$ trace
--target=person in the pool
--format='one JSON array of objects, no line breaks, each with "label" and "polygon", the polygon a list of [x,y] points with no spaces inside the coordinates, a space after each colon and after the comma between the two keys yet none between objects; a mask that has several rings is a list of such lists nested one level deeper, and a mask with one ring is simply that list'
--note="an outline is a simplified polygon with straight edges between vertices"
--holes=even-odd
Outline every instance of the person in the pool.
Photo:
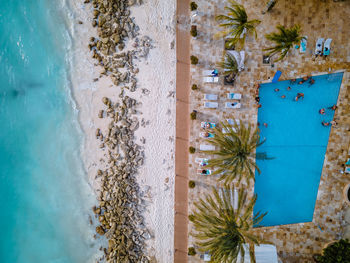
[{"label": "person in the pool", "polygon": [[320,114],[323,115],[325,114],[325,109],[323,108],[322,107],[319,111]]},{"label": "person in the pool", "polygon": [[329,109],[330,109],[334,111],[337,109],[337,105],[334,105],[328,108]]},{"label": "person in the pool", "polygon": [[296,79],[291,79],[290,82],[290,84],[294,84],[296,81]]},{"label": "person in the pool", "polygon": [[322,121],[322,125],[325,126],[329,126],[331,124],[328,122]]},{"label": "person in the pool", "polygon": [[275,92],[277,92],[281,89],[275,88],[277,89],[274,89]]},{"label": "person in the pool", "polygon": [[281,98],[284,99],[287,97],[284,95],[282,95]]},{"label": "person in the pool", "polygon": [[289,85],[287,88],[288,91],[292,89],[291,88]]},{"label": "person in the pool", "polygon": [[295,101],[298,101],[300,97],[301,98],[303,99],[304,98],[304,94],[302,93],[297,93],[297,96],[295,97]]},{"label": "person in the pool", "polygon": [[264,127],[267,128],[268,126],[268,124],[267,123],[263,123]]},{"label": "person in the pool", "polygon": [[315,83],[315,79],[311,78],[310,77],[310,82],[309,80],[310,85],[313,85]]}]

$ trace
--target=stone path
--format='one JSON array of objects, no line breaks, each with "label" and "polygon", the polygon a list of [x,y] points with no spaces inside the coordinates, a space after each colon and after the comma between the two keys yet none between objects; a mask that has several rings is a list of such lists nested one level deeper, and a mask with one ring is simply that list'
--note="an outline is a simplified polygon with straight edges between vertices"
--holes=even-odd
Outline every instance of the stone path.
[{"label": "stone path", "polygon": [[[349,176],[339,172],[342,164],[346,161],[350,142],[350,103],[350,51],[349,47],[350,9],[349,3],[325,1],[280,0],[271,13],[262,16],[261,12],[264,8],[261,1],[255,0],[243,1],[250,19],[259,19],[263,22],[257,27],[258,39],[248,38],[244,49],[246,53],[245,69],[239,76],[234,86],[224,86],[222,81],[218,84],[204,84],[202,70],[215,68],[217,62],[221,59],[224,45],[223,40],[215,38],[218,28],[214,17],[222,13],[226,0],[197,0],[198,8],[198,15],[193,19],[192,23],[197,25],[199,35],[191,40],[191,54],[199,57],[199,64],[191,67],[191,85],[196,84],[200,87],[200,91],[191,91],[190,98],[190,111],[195,110],[199,112],[197,120],[191,122],[190,133],[190,145],[198,149],[200,144],[206,141],[199,137],[201,121],[210,121],[217,122],[229,118],[239,118],[246,122],[256,124],[257,116],[257,110],[254,99],[254,84],[265,81],[272,78],[277,69],[282,71],[281,80],[314,74],[334,72],[339,69],[345,71],[338,101],[338,108],[335,114],[339,124],[337,128],[332,128],[326,155],[312,223],[306,223],[254,229],[257,234],[277,246],[279,258],[284,262],[312,262],[313,254],[320,253],[325,244],[341,237],[343,212],[347,205],[344,201],[342,195],[343,188],[350,180]],[[269,45],[263,34],[274,31],[277,24],[291,26],[295,23],[300,23],[303,29],[303,34],[308,36],[307,52],[301,55],[298,50],[293,49],[282,62],[274,63],[274,66],[262,64],[263,49]],[[195,157],[203,157],[207,155],[197,152],[189,157],[189,179],[196,181],[196,188],[188,190],[188,200],[189,214],[193,208],[193,202],[210,191],[210,186],[219,186],[215,177],[196,175],[197,166],[194,162]],[[333,38],[331,54],[328,58],[320,58],[314,59],[312,55],[317,37]],[[225,109],[226,93],[231,91],[243,94],[241,109],[229,110]],[[219,95],[219,109],[203,109],[203,93],[211,93]],[[183,17],[179,22],[183,29],[190,30],[190,26]],[[188,262],[200,262],[200,256],[188,257]],[[188,246],[193,246],[195,240],[189,235]],[[251,196],[253,193],[253,185],[249,189]],[[192,227],[190,223],[187,232],[191,232]]]}]

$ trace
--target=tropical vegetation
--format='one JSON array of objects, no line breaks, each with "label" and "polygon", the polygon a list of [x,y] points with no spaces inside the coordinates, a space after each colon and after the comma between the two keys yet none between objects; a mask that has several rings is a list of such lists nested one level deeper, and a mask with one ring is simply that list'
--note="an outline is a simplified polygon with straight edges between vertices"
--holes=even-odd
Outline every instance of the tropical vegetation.
[{"label": "tropical vegetation", "polygon": [[316,261],[319,263],[331,263],[329,262],[336,263],[341,263],[350,262],[350,245],[349,240],[345,239],[346,240],[343,239],[331,244],[323,250],[323,254],[320,256],[316,256]]},{"label": "tropical vegetation", "polygon": [[225,29],[217,35],[227,37],[227,43],[228,47],[235,47],[239,49],[243,48],[247,35],[254,35],[257,39],[256,26],[262,22],[256,19],[249,20],[246,12],[244,6],[239,4],[233,0],[228,0],[230,5],[225,7],[226,14],[216,16],[216,20],[220,23],[219,26]]},{"label": "tropical vegetation", "polygon": [[223,74],[227,83],[232,83],[234,80],[238,72],[238,65],[236,60],[230,53],[226,52],[223,57],[221,61],[218,64],[217,62],[218,67],[222,69],[223,70]]},{"label": "tropical vegetation", "polygon": [[241,262],[243,262],[245,253],[245,247],[249,246],[249,252],[252,262],[255,262],[254,245],[259,245],[262,241],[250,231],[252,227],[260,222],[266,213],[262,214],[259,213],[253,216],[253,208],[256,201],[256,196],[248,199],[247,192],[242,189],[238,190],[238,197],[235,201],[234,188],[227,185],[223,188],[218,190],[213,187],[212,194],[194,203],[195,209],[193,213],[189,218],[193,223],[194,229],[192,234],[196,239],[200,251],[207,252],[211,255],[211,262],[236,262],[239,254],[241,258]]},{"label": "tropical vegetation", "polygon": [[302,36],[301,35],[301,29],[300,25],[294,25],[294,26],[290,28],[286,28],[282,25],[278,25],[277,28],[278,32],[275,32],[268,34],[265,35],[266,39],[270,40],[271,41],[275,44],[271,47],[264,49],[264,51],[268,51],[266,55],[268,56],[272,56],[276,54],[279,54],[279,58],[275,61],[279,61],[281,60],[286,56],[288,52],[293,46],[294,45],[299,44],[301,40],[302,40],[306,37]]},{"label": "tropical vegetation", "polygon": [[220,176],[219,180],[224,180],[225,183],[229,183],[236,179],[241,183],[242,177],[246,179],[248,186],[251,179],[255,180],[255,169],[260,174],[260,170],[256,164],[254,159],[267,159],[266,153],[256,153],[256,148],[263,144],[265,140],[260,140],[259,132],[258,128],[253,129],[252,124],[244,125],[240,119],[237,123],[235,120],[232,126],[227,123],[221,123],[223,130],[216,128],[214,130],[215,137],[208,140],[208,142],[217,148],[213,151],[207,151],[214,156],[209,162],[209,166],[217,168],[212,175],[218,174]]}]

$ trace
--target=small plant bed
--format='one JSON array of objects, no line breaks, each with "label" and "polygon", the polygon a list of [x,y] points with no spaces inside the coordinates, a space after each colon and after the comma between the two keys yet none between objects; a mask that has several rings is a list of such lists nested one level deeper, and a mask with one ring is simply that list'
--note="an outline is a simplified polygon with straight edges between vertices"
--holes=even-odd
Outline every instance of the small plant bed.
[{"label": "small plant bed", "polygon": [[191,25],[191,28],[190,33],[192,37],[196,37],[197,35],[197,26],[195,25]]},{"label": "small plant bed", "polygon": [[192,1],[190,4],[190,10],[193,11],[197,10],[198,6],[195,2]]},{"label": "small plant bed", "polygon": [[188,254],[189,256],[193,256],[196,255],[196,251],[194,247],[189,247],[188,250]]},{"label": "small plant bed", "polygon": [[189,149],[189,153],[193,154],[197,151],[196,150],[194,147],[190,146]]},{"label": "small plant bed", "polygon": [[191,88],[193,90],[198,90],[199,89],[197,84],[193,84]]},{"label": "small plant bed", "polygon": [[190,113],[190,116],[191,120],[196,120],[197,116],[197,112],[194,111]]},{"label": "small plant bed", "polygon": [[190,180],[189,183],[189,188],[193,189],[193,187],[194,189],[196,185],[195,181]]},{"label": "small plant bed", "polygon": [[198,63],[198,58],[197,57],[192,55],[190,58],[192,66],[193,65],[197,65]]}]

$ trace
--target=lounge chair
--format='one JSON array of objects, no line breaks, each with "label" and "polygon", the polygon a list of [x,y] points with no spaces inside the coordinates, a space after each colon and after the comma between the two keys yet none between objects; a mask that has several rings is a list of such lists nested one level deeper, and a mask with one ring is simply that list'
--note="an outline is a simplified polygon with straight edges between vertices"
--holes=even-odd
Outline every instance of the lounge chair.
[{"label": "lounge chair", "polygon": [[350,158],[348,158],[347,162],[345,164],[346,166],[350,166]]},{"label": "lounge chair", "polygon": [[238,70],[240,71],[244,70],[245,66],[244,65],[245,55],[245,51],[240,51],[240,61],[238,66]]},{"label": "lounge chair", "polygon": [[212,171],[208,169],[197,169],[197,174],[200,175],[211,175],[212,173]]},{"label": "lounge chair", "polygon": [[204,108],[218,108],[218,103],[216,102],[204,102]]},{"label": "lounge chair", "polygon": [[242,94],[236,93],[227,93],[227,98],[231,100],[240,100],[242,98]]},{"label": "lounge chair", "polygon": [[209,159],[203,158],[196,158],[195,161],[195,163],[199,164],[200,166],[204,166],[208,165],[208,163]]},{"label": "lounge chair", "polygon": [[217,100],[218,98],[218,96],[214,94],[204,94],[204,100]]},{"label": "lounge chair", "polygon": [[241,108],[241,103],[235,102],[226,102],[225,104],[225,108],[234,109]]},{"label": "lounge chair", "polygon": [[215,150],[215,146],[211,145],[201,144],[200,146],[200,150],[203,151],[214,151]]},{"label": "lounge chair", "polygon": [[277,70],[272,80],[272,83],[274,83],[278,82],[279,79],[282,74],[282,72],[278,70]]},{"label": "lounge chair", "polygon": [[304,36],[304,39],[301,40],[300,47],[300,53],[304,53],[306,52],[307,42],[307,36]]},{"label": "lounge chair", "polygon": [[234,119],[236,120],[230,119],[225,120],[227,121],[229,125],[234,125],[234,121],[235,122],[239,125],[240,123],[239,119]]},{"label": "lounge chair", "polygon": [[318,38],[317,42],[316,43],[315,53],[316,57],[317,55],[321,55],[322,53],[322,47],[324,39],[325,38]]},{"label": "lounge chair", "polygon": [[332,40],[331,38],[328,38],[325,42],[324,44],[323,55],[326,56],[330,55],[330,48]]},{"label": "lounge chair", "polygon": [[[201,128],[206,129],[208,128],[211,129],[217,126],[216,125],[216,124],[212,122],[201,122]],[[209,123],[209,127],[207,127],[208,125]]]},{"label": "lounge chair", "polygon": [[214,77],[218,76],[218,70],[216,69],[212,69],[214,70],[203,70],[202,74],[204,75],[202,76],[209,76]]},{"label": "lounge chair", "polygon": [[206,132],[201,132],[200,135],[201,138],[205,138],[205,139],[209,138],[213,138],[216,136],[212,133],[208,133],[209,135],[210,136],[206,136]]},{"label": "lounge chair", "polygon": [[203,79],[205,83],[217,83],[219,80],[219,78],[217,77],[204,77]]}]

